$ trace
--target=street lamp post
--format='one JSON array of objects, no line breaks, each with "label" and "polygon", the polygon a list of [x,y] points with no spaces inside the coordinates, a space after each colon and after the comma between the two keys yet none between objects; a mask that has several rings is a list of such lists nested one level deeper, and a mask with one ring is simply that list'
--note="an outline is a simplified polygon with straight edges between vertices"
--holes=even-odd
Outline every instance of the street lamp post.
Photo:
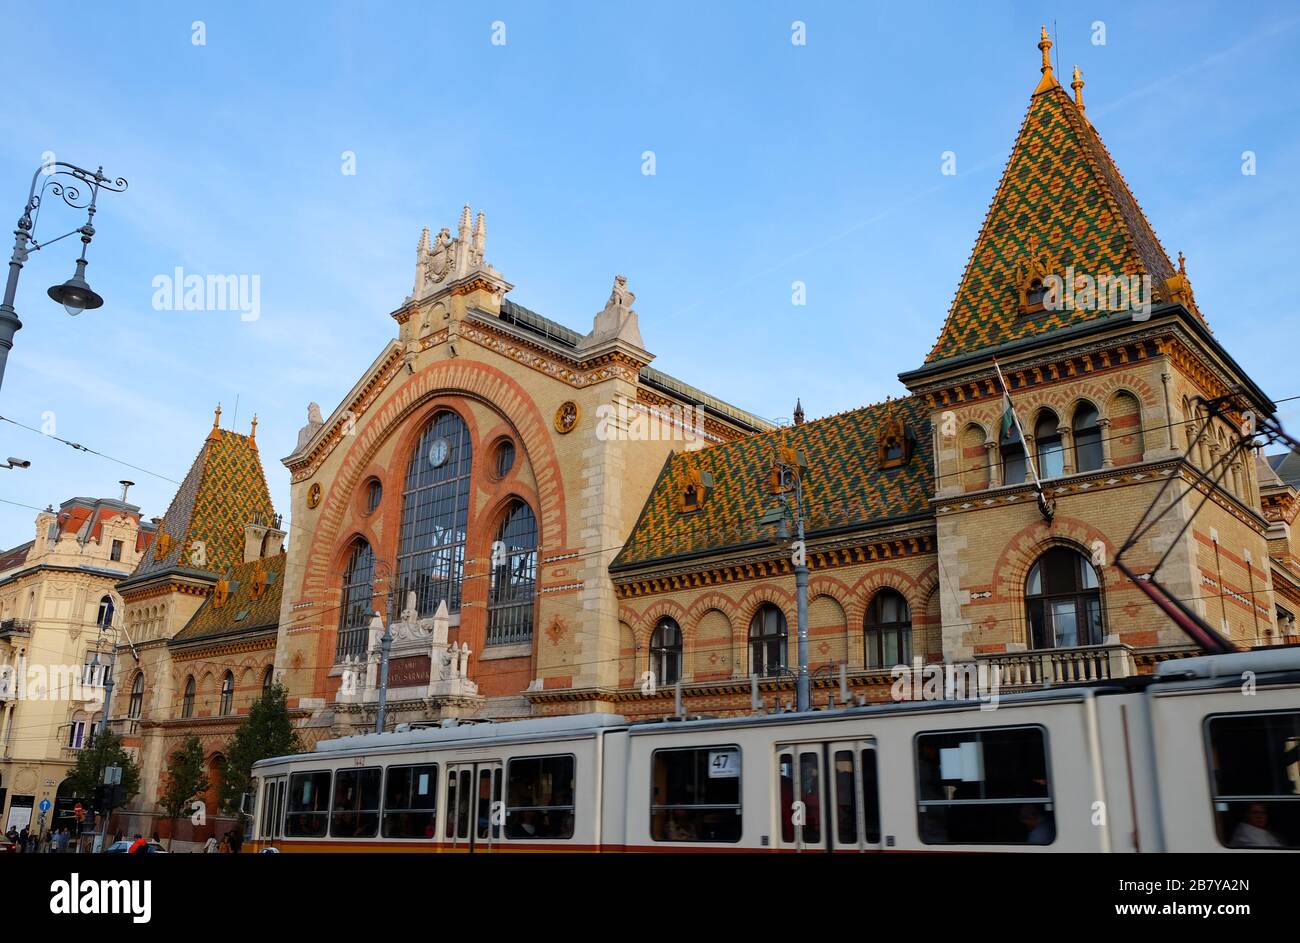
[{"label": "street lamp post", "polygon": [[782,495],[781,506],[766,513],[759,523],[779,525],[778,539],[783,542],[788,538],[787,522],[790,516],[790,508],[783,492],[793,491],[794,507],[795,540],[791,546],[791,557],[796,579],[797,621],[797,643],[798,669],[796,687],[797,711],[804,712],[811,710],[808,652],[809,639],[807,611],[808,572],[802,500],[802,476],[806,469],[802,455],[789,449],[778,448],[775,463]]},{"label": "street lamp post", "polygon": [[[381,657],[377,712],[376,733],[383,734],[385,726],[386,703],[389,673],[389,659],[393,638],[391,628],[391,619],[388,623],[383,625],[384,631],[380,638]],[[380,614],[376,611],[373,616],[371,624],[372,630],[379,627],[377,623],[382,624]]]},{"label": "street lamp post", "polygon": [[[128,185],[124,178],[110,178],[104,175],[101,167],[92,172],[66,162],[54,161],[41,165],[34,174],[27,202],[14,230],[15,239],[3,301],[0,305],[0,384],[2,384],[9,351],[12,347],[14,335],[22,326],[14,307],[19,274],[30,253],[79,233],[82,247],[73,276],[63,283],[50,288],[47,293],[51,299],[63,305],[68,314],[75,316],[86,310],[101,307],[104,299],[91,289],[85,278],[86,252],[95,232],[93,225],[99,191],[124,192]],[[78,228],[43,243],[36,239],[35,230],[43,200],[48,190],[72,208],[87,210],[87,221]],[[45,180],[38,189],[37,185],[43,175]],[[71,183],[57,178],[72,178]]]}]

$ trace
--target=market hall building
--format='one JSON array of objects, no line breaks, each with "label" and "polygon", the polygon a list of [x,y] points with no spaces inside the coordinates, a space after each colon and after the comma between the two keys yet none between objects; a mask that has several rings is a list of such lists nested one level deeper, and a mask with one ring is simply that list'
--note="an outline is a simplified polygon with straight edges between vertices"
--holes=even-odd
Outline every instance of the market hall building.
[{"label": "market hall building", "polygon": [[[1232,446],[1246,410],[1268,416],[1275,406],[1230,356],[1196,303],[1183,260],[1171,261],[1087,116],[1078,70],[1068,93],[1053,74],[1045,31],[1039,80],[949,313],[923,362],[899,375],[908,396],[844,413],[780,428],[653,368],[626,280],[620,277],[587,333],[558,324],[507,298],[514,287],[486,261],[486,221],[466,208],[455,231],[420,238],[413,292],[392,314],[398,330],[330,416],[313,407],[290,456],[292,519],[275,664],[308,740],[374,728],[384,633],[389,637],[388,723],[612,710],[636,717],[671,714],[678,688],[688,713],[751,711],[755,676],[763,710],[793,702],[797,627],[791,547],[765,519],[791,497],[775,470],[778,459],[799,465],[810,577],[808,615],[815,698],[890,698],[895,664],[969,661],[999,668],[1004,687],[1133,675],[1191,651],[1187,640],[1113,564],[1114,554],[1171,475],[1183,486]],[[1193,520],[1194,494],[1128,552],[1127,562],[1144,578],[1166,553],[1160,580],[1213,626],[1244,648],[1293,641],[1300,582],[1293,537],[1297,490],[1250,451],[1229,467]],[[1071,304],[1047,297],[1047,285],[1066,276],[1144,286],[1121,300],[1072,281]],[[1214,418],[1197,403],[1237,391],[1236,409]],[[1007,426],[997,358],[1024,432]]]}]

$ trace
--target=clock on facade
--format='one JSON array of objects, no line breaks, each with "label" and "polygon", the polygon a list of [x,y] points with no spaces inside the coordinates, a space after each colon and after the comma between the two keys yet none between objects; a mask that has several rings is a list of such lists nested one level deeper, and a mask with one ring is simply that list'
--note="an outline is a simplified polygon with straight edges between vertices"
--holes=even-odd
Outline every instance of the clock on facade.
[{"label": "clock on facade", "polygon": [[440,437],[433,442],[429,449],[429,460],[432,467],[437,468],[442,466],[447,462],[449,455],[450,447],[448,439],[444,437]]}]

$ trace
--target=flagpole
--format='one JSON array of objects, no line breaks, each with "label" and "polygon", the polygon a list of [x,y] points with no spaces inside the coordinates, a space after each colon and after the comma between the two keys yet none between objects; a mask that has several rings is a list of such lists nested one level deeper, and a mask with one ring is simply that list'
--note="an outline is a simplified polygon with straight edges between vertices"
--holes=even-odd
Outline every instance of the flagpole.
[{"label": "flagpole", "polygon": [[[1004,395],[1011,410],[1012,417],[1020,437],[1022,446],[1033,481],[1040,496],[1045,497],[1034,459],[1013,401],[996,357],[992,357],[993,364]],[[1003,481],[1004,485],[1009,483]]]}]

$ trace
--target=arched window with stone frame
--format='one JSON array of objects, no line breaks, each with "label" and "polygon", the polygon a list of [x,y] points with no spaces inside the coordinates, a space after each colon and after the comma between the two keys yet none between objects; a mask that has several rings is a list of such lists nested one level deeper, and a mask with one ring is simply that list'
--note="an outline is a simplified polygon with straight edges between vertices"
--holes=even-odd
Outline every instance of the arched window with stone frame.
[{"label": "arched window with stone frame", "polygon": [[1025,589],[1025,598],[1029,645],[1035,649],[1070,648],[1082,646],[1100,645],[1104,639],[1104,620],[1100,579],[1090,560],[1082,553],[1070,547],[1058,546],[1047,550],[1035,561],[1028,574]]},{"label": "arched window with stone frame", "polygon": [[365,656],[368,639],[368,628],[373,615],[373,604],[375,560],[371,545],[363,539],[357,538],[348,557],[342,580],[338,634],[336,645],[336,662]]},{"label": "arched window with stone frame", "polygon": [[750,622],[749,637],[751,672],[762,677],[780,676],[787,669],[788,633],[785,615],[778,607],[770,603],[764,603],[756,611]]},{"label": "arched window with stone frame", "polygon": [[1081,401],[1076,408],[1071,423],[1074,454],[1074,470],[1079,473],[1099,470],[1103,467],[1104,455],[1099,410],[1089,401]]},{"label": "arched window with stone frame", "polygon": [[431,616],[443,600],[453,614],[460,611],[469,505],[473,450],[469,430],[463,418],[448,409],[437,413],[425,426],[409,458],[403,489],[397,553],[398,598],[405,599],[408,592],[416,592],[416,609],[421,617]]},{"label": "arched window with stone frame", "polygon": [[1034,431],[1035,463],[1038,476],[1042,480],[1058,478],[1064,474],[1065,449],[1060,429],[1060,421],[1053,409],[1043,408],[1035,420]]},{"label": "arched window with stone frame", "polygon": [[220,693],[219,715],[224,716],[231,714],[233,711],[233,701],[235,685],[233,673],[228,669],[224,674],[222,679]]},{"label": "arched window with stone frame", "polygon": [[491,573],[488,604],[487,645],[528,643],[532,640],[535,604],[538,532],[535,514],[526,502],[515,498],[507,507],[497,528],[490,553]]},{"label": "arched window with stone frame", "polygon": [[187,719],[193,717],[194,712],[196,689],[196,682],[193,675],[189,675],[185,683],[182,704],[181,717]]},{"label": "arched window with stone frame", "polygon": [[650,670],[654,675],[658,685],[674,685],[682,676],[683,637],[680,627],[676,621],[666,616],[658,620],[651,636],[650,653]]},{"label": "arched window with stone frame", "polygon": [[885,588],[876,593],[868,607],[865,623],[864,654],[865,667],[881,669],[910,663],[912,656],[912,623],[910,607],[905,597],[895,589]]}]

